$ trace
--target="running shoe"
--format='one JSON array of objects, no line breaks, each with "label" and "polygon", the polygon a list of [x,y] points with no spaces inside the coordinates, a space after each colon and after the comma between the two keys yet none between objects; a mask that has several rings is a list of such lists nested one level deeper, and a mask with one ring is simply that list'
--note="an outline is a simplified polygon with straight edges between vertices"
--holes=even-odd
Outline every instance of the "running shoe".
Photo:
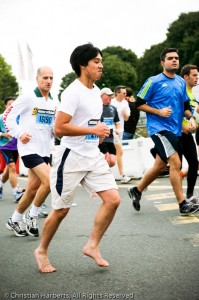
[{"label": "running shoe", "polygon": [[127,175],[122,175],[121,180],[120,179],[121,184],[125,184],[131,181],[131,177],[125,176]]},{"label": "running shoe", "polygon": [[39,235],[39,231],[37,225],[37,217],[31,217],[29,213],[29,210],[25,215],[24,213],[23,220],[26,225],[26,230],[28,234],[34,237],[38,237]]},{"label": "running shoe", "polygon": [[14,194],[14,202],[17,203],[18,203],[21,198],[22,197],[24,193],[22,192],[16,191]]},{"label": "running shoe", "polygon": [[191,196],[190,198],[186,198],[186,200],[190,203],[194,205],[199,205],[199,197],[197,196],[193,196],[195,195]]},{"label": "running shoe", "polygon": [[129,196],[132,200],[132,204],[135,209],[135,210],[140,211],[140,202],[142,194],[142,193],[140,194],[136,193],[135,188],[137,187],[131,187],[133,188],[129,188],[127,191]]},{"label": "running shoe", "polygon": [[195,213],[199,210],[199,205],[193,205],[192,203],[188,202],[186,202],[181,208],[180,206],[180,211],[181,215],[182,215],[186,216],[191,215]]},{"label": "running shoe", "polygon": [[0,201],[2,199],[3,195],[3,187],[0,187]]},{"label": "running shoe", "polygon": [[6,228],[12,231],[14,231],[15,235],[18,237],[23,237],[28,235],[28,234],[25,229],[25,224],[21,221],[16,222],[12,222],[12,221],[11,217],[6,224]]},{"label": "running shoe", "polygon": [[46,218],[48,215],[47,209],[46,211],[47,205],[44,203],[43,203],[40,208],[39,210],[38,217],[42,218]]}]

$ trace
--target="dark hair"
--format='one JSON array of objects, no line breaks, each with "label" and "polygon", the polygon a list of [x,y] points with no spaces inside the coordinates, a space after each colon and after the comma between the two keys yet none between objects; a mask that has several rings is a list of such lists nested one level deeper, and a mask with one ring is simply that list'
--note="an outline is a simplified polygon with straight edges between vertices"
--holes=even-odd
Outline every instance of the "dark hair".
[{"label": "dark hair", "polygon": [[126,89],[126,86],[120,85],[118,86],[116,86],[114,90],[114,93],[117,93],[121,91],[121,89]]},{"label": "dark hair", "polygon": [[96,47],[94,47],[92,43],[88,43],[79,46],[75,48],[70,57],[70,63],[77,76],[80,77],[81,73],[80,65],[81,66],[87,66],[89,61],[96,57],[100,53],[102,57],[102,53],[100,49]]},{"label": "dark hair", "polygon": [[133,91],[132,88],[128,87],[126,87],[126,95],[127,97],[131,97],[133,95]]},{"label": "dark hair", "polygon": [[178,49],[176,48],[167,48],[163,50],[162,51],[160,55],[160,61],[164,61],[167,53],[174,52],[178,53]]},{"label": "dark hair", "polygon": [[6,97],[4,100],[4,104],[7,105],[7,102],[11,100],[15,100],[17,98],[13,97],[9,96],[11,97]]},{"label": "dark hair", "polygon": [[180,75],[181,77],[185,77],[183,76],[185,75],[189,76],[190,74],[190,72],[193,68],[195,71],[195,68],[198,72],[198,67],[195,65],[188,64],[184,66],[183,67],[181,70]]}]

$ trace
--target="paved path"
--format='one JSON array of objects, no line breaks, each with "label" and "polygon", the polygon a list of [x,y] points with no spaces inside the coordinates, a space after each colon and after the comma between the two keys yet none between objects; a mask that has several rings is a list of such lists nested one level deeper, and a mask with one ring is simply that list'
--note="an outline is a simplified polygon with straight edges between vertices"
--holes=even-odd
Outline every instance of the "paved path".
[{"label": "paved path", "polygon": [[[172,192],[168,178],[160,178],[152,184],[144,194],[141,204],[141,211],[136,213],[126,192],[128,185],[119,186],[122,201],[113,223],[102,240],[100,249],[103,257],[110,262],[110,267],[105,269],[97,267],[92,259],[85,257],[82,253],[82,249],[88,238],[92,225],[94,214],[100,203],[99,199],[89,199],[88,194],[79,186],[75,198],[77,206],[72,208],[68,216],[62,223],[51,244],[49,251],[50,260],[57,269],[57,273],[47,274],[41,274],[38,270],[32,253],[39,243],[39,238],[26,237],[18,238],[4,227],[16,206],[12,201],[12,194],[8,183],[4,189],[4,198],[0,202],[0,239],[1,243],[0,258],[0,299],[107,299],[169,300],[199,300],[199,214],[189,217],[183,217],[179,215],[178,206]],[[20,178],[20,185],[25,187],[26,178]],[[38,219],[40,229],[44,219]],[[47,200],[48,208],[50,208],[50,196]],[[199,189],[199,180],[197,184],[196,193]],[[132,184],[136,184],[136,180],[132,180]],[[182,183],[186,184],[186,180]]]}]

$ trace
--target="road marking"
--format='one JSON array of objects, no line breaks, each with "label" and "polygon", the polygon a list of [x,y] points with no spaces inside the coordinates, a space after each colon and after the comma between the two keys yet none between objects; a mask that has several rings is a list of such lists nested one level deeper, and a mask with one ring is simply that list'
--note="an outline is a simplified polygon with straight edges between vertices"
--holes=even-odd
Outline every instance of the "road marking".
[{"label": "road marking", "polygon": [[[169,216],[169,220],[174,224],[177,225],[186,224],[195,223],[199,223],[199,216],[195,215],[192,215],[188,216],[178,216],[170,218]],[[199,244],[199,234],[198,236],[198,246]]]},{"label": "road marking", "polygon": [[176,203],[168,203],[164,204],[159,204],[154,206],[160,211],[169,211],[178,209],[179,211],[179,205]]},{"label": "road marking", "polygon": [[175,194],[172,192],[168,193],[165,193],[149,195],[148,195],[144,197],[148,200],[158,200],[170,198],[175,198]]}]

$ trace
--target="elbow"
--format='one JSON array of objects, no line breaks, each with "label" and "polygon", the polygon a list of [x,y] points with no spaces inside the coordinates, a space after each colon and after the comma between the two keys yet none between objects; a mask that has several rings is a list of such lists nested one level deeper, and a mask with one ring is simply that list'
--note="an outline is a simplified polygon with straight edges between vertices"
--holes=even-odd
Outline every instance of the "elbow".
[{"label": "elbow", "polygon": [[61,136],[62,134],[62,133],[59,127],[55,127],[54,130],[54,135],[57,136]]}]

